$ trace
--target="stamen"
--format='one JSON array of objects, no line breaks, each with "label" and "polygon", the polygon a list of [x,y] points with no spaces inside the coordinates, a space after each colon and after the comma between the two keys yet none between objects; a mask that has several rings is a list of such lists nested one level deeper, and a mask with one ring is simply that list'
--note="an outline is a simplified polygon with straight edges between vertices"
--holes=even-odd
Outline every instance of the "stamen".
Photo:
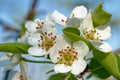
[{"label": "stamen", "polygon": [[62,22],[65,22],[63,21],[65,20],[61,19]]},{"label": "stamen", "polygon": [[42,26],[44,23],[45,22],[41,22]]},{"label": "stamen", "polygon": [[47,32],[44,33],[47,35]]}]

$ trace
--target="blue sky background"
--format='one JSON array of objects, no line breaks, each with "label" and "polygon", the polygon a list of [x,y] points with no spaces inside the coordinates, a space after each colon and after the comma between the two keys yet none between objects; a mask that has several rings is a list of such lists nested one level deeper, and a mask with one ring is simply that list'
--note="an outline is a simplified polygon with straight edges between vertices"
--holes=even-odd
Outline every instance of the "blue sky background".
[{"label": "blue sky background", "polygon": [[[112,34],[111,38],[107,40],[113,48],[113,50],[120,48],[120,7],[119,9],[120,4],[119,0],[38,0],[37,7],[36,6],[37,13],[35,17],[38,18],[44,19],[47,14],[48,13],[52,13],[55,9],[64,14],[67,16],[69,16],[72,10],[75,6],[84,5],[89,9],[94,9],[97,4],[102,1],[104,2],[104,4],[103,6],[105,10],[109,12],[113,15],[110,23],[112,30]],[[24,22],[24,20],[30,8],[31,4],[33,0],[0,0],[0,21],[2,21],[11,26],[17,29],[20,29],[20,23]],[[29,70],[30,74],[34,75],[32,79],[33,80],[46,80],[47,76],[45,75],[46,69],[49,70],[51,70],[53,66],[47,65],[35,64],[29,63]],[[12,42],[16,41],[16,37],[19,35],[16,32],[7,30],[4,29],[4,25],[3,27],[0,23],[0,43],[8,42]],[[1,78],[0,80],[2,80],[3,74],[5,73],[0,72],[0,76]],[[62,27],[58,26],[60,27],[56,27],[61,30]],[[33,58],[33,57],[28,56],[28,57]],[[0,54],[0,55],[4,55],[2,54]],[[43,69],[44,67],[44,71]]]}]

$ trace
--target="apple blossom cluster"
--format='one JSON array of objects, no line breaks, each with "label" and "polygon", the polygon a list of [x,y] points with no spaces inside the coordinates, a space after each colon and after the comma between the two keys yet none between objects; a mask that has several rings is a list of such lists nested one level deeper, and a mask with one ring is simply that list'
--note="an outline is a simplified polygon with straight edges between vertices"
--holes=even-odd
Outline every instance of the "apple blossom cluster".
[{"label": "apple blossom cluster", "polygon": [[105,52],[109,52],[112,50],[110,45],[107,43],[102,40],[104,40],[108,39],[111,35],[110,30],[111,32],[111,30],[110,26],[105,26],[98,28],[94,28],[92,20],[91,12],[88,12],[85,6],[78,6],[74,8],[70,15],[70,17],[67,17],[60,13],[56,10],[51,14],[49,14],[47,15],[45,20],[37,19],[36,19],[33,21],[27,21],[25,25],[25,26],[27,30],[25,34],[18,40],[20,41],[33,46],[28,49],[28,53],[33,56],[49,56],[51,61],[54,63],[55,63],[54,71],[57,73],[65,73],[70,72],[75,75],[77,75],[84,71],[86,67],[87,64],[84,58],[89,52],[89,48],[84,41],[79,41],[72,43],[71,43],[67,40],[63,34],[61,35],[57,34],[58,31],[60,31],[56,29],[56,25],[54,24],[58,24],[60,25],[64,27],[62,28],[73,27],[74,27],[80,30],[81,34],[81,35],[78,36],[82,36],[86,39],[89,40],[94,47],[100,50]]},{"label": "apple blossom cluster", "polygon": [[[111,52],[112,50],[112,48],[107,42],[103,41],[111,37],[111,30],[110,26],[105,26],[103,25],[99,27],[94,27],[92,17],[92,12],[87,10],[88,9],[84,6],[78,6],[74,8],[69,17],[67,17],[62,14],[56,10],[52,13],[47,15],[45,19],[46,20],[38,19],[38,18],[33,21],[26,21],[25,25],[26,31],[24,35],[22,35],[22,37],[18,39],[18,42],[23,43],[30,45],[30,46],[27,51],[28,51],[28,54],[31,55],[35,57],[39,57],[43,56],[48,59],[54,64],[55,64],[54,69],[55,72],[58,73],[66,73],[70,72],[74,75],[76,76],[83,72],[86,69],[87,65],[86,57],[88,53],[90,53],[91,50],[87,43],[83,40],[79,40],[75,42],[71,42],[66,36],[63,31],[63,34],[58,34],[58,31],[56,27],[56,24],[59,24],[63,29],[70,28],[71,28],[79,30],[80,34],[76,36],[79,36],[88,41],[92,46],[93,47],[103,52]],[[0,61],[4,61],[10,59],[10,65],[5,68],[5,70],[8,70],[12,68],[18,64],[19,63],[21,63],[22,68],[21,69],[22,74],[18,72],[15,73],[12,80],[29,80],[28,78],[24,78],[27,76],[28,77],[30,76],[25,74],[28,74],[27,71],[26,63],[23,61],[21,61],[21,54],[17,54],[7,53],[5,56],[0,58]],[[71,36],[73,35],[68,35]]]}]

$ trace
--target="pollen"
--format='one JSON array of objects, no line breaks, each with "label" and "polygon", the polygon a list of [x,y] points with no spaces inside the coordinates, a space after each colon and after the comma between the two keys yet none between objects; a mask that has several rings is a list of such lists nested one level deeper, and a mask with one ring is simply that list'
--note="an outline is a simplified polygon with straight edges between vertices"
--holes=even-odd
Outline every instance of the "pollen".
[{"label": "pollen", "polygon": [[86,27],[83,31],[84,37],[90,40],[98,41],[102,41],[101,36],[98,32],[96,32],[95,28],[94,30],[90,30],[88,31]]},{"label": "pollen", "polygon": [[64,64],[70,66],[71,66],[75,59],[76,61],[78,53],[77,51],[74,51],[74,49],[69,47],[70,46],[66,47],[66,48],[59,51],[58,50],[59,56],[58,58],[57,56],[58,62],[56,63],[60,64]]},{"label": "pollen", "polygon": [[40,38],[42,42],[40,47],[42,47],[42,49],[43,49],[47,52],[56,42],[55,43],[56,37],[55,35],[53,39],[53,33],[52,32],[50,33],[45,32],[45,35],[40,36]]}]

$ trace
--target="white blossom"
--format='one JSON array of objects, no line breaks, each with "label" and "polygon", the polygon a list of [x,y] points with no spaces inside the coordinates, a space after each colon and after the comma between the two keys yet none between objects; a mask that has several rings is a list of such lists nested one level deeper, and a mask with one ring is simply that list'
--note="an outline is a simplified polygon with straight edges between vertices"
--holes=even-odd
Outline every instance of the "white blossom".
[{"label": "white blossom", "polygon": [[112,51],[112,47],[106,42],[104,42],[102,41],[107,39],[111,36],[111,32],[110,34],[111,30],[110,26],[104,27],[106,26],[102,26],[94,28],[92,20],[92,16],[91,13],[88,13],[87,15],[81,24],[80,28],[79,28],[84,38],[88,39],[88,41],[89,39],[92,44],[93,45],[98,49],[104,52],[108,52]]},{"label": "white blossom", "polygon": [[72,74],[77,75],[81,73],[86,67],[86,62],[83,58],[86,56],[89,51],[89,48],[88,47],[84,42],[80,41],[73,43],[73,47],[62,37],[64,36],[59,36],[56,41],[56,44],[54,46],[50,51],[50,58],[53,63],[57,63],[56,64],[54,68],[55,72],[58,73],[65,73],[71,71]]},{"label": "white blossom", "polygon": [[84,19],[87,13],[87,9],[83,6],[79,6],[75,7],[71,13],[70,17],[67,17],[60,13],[56,10],[52,13],[52,17],[54,21],[61,25],[65,27],[79,27],[81,20]]}]

